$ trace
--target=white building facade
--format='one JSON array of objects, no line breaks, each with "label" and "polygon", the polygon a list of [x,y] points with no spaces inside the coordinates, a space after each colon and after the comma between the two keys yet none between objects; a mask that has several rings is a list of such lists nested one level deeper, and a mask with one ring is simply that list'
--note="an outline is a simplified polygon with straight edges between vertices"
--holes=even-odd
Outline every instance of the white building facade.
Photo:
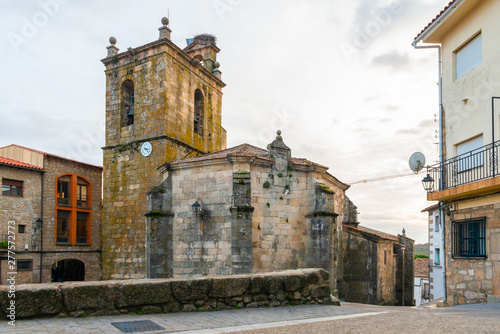
[{"label": "white building facade", "polygon": [[423,210],[423,212],[428,212],[428,229],[429,251],[429,301],[431,301],[442,298],[444,295],[444,277],[445,273],[444,266],[444,254],[443,240],[444,236],[442,223],[440,218],[438,205],[434,205]]},{"label": "white building facade", "polygon": [[[445,280],[444,301],[452,305],[483,302],[500,295],[500,165],[498,159],[500,154],[500,44],[497,39],[500,34],[500,0],[453,0],[416,37],[412,43],[415,48],[438,48],[440,98],[439,120],[440,164],[428,167],[428,191],[427,200],[438,202],[438,225],[435,225],[436,214],[431,214],[434,228],[438,226],[444,235],[444,245],[433,244],[433,252],[439,249],[439,258],[433,253],[434,264],[437,259],[446,271]],[[433,240],[438,240],[437,235],[433,234]]]}]

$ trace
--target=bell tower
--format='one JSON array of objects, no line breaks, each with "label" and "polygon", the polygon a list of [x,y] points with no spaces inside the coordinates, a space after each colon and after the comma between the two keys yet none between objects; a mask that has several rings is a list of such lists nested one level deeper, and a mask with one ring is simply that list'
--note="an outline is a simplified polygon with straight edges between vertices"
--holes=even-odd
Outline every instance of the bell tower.
[{"label": "bell tower", "polygon": [[116,38],[110,37],[106,58],[101,60],[105,66],[106,84],[106,142],[103,148],[104,162],[102,251],[103,279],[146,278],[146,231],[147,193],[162,180],[157,168],[166,162],[226,149],[226,132],[221,126],[222,108],[222,90],[224,86],[216,57],[219,50],[214,36],[204,34],[195,37],[185,50],[172,43],[168,19],[164,17],[161,21],[162,25],[159,29],[159,39],[144,45],[119,52]]}]

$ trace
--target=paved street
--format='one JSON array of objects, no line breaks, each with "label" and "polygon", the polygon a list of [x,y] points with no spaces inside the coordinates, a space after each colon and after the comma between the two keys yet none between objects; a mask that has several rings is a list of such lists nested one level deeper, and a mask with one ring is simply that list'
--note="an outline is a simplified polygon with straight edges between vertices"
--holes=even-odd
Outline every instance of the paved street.
[{"label": "paved street", "polygon": [[201,313],[184,313],[141,315],[127,315],[100,317],[27,320],[16,321],[16,328],[8,326],[6,322],[1,324],[0,333],[161,333],[229,333],[233,332],[262,334],[281,333],[405,333],[500,333],[500,304],[481,304],[438,309],[420,309],[405,307],[387,307],[347,303],[343,303],[342,307],[309,305],[277,308],[246,309]]}]

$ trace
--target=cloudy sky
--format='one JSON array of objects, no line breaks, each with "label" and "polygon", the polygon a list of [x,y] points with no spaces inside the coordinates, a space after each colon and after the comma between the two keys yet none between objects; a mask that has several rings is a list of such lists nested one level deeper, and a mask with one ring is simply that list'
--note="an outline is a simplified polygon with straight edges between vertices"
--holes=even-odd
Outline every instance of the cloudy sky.
[{"label": "cloudy sky", "polygon": [[[437,161],[434,114],[438,111],[437,88],[437,54],[435,50],[416,50],[411,47],[412,38],[447,4],[448,0],[234,0],[150,1],[0,0],[2,37],[0,43],[3,76],[0,82],[0,101],[1,119],[0,146],[15,143],[101,166],[104,140],[105,80],[104,67],[100,60],[105,57],[109,36],[116,36],[121,51],[157,40],[161,16],[169,16],[173,42],[183,48],[186,44],[185,39],[204,32],[217,35],[222,78],[225,83],[223,106],[223,125],[228,132],[228,147],[244,142],[263,147],[272,141],[277,129],[281,129],[285,143],[292,149],[292,154],[330,167],[330,172],[342,181],[348,183],[385,176],[409,174],[408,159],[415,150],[424,153],[429,164]],[[426,217],[420,210],[434,203],[425,202],[425,193],[420,182],[424,175],[420,174],[378,181],[353,184],[346,194],[358,205],[361,224],[395,234],[400,233],[403,227],[418,243],[427,242]]]}]

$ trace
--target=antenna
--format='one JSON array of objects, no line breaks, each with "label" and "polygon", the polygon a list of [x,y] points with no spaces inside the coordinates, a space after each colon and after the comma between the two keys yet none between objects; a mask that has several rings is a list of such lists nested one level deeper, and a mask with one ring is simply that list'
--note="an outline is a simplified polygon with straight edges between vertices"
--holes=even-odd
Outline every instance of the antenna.
[{"label": "antenna", "polygon": [[409,166],[412,171],[416,174],[418,174],[418,172],[424,168],[425,164],[425,158],[423,154],[419,152],[414,152],[411,156],[409,160]]}]

